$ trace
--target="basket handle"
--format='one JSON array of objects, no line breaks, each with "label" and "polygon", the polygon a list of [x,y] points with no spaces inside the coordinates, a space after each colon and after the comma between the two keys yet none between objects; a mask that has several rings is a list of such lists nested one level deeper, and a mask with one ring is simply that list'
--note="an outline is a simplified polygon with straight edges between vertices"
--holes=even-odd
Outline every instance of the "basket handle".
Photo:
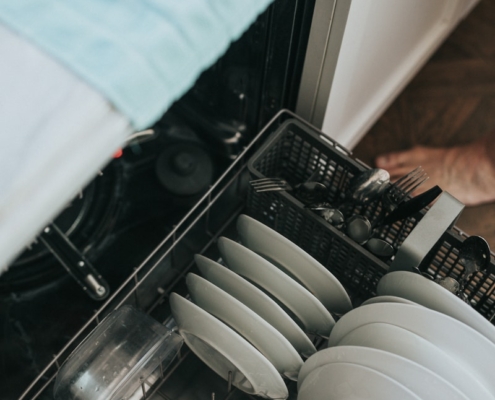
[{"label": "basket handle", "polygon": [[443,192],[439,197],[435,204],[431,207],[404,241],[398,250],[394,260],[390,265],[389,272],[396,271],[408,271],[412,272],[416,270],[428,253],[441,238],[446,231],[453,226],[464,208],[463,204],[447,192]]}]

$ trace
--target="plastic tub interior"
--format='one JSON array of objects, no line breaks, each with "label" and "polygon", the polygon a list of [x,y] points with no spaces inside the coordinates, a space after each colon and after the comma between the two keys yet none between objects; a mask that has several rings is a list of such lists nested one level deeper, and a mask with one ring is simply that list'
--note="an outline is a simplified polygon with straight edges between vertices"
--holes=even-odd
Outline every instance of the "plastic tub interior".
[{"label": "plastic tub interior", "polygon": [[126,305],[114,311],[106,317],[74,351],[63,364],[57,376],[54,388],[54,396],[56,400],[127,400],[135,398],[140,399],[145,391],[159,378],[160,366],[164,369],[170,364],[177,354],[183,342],[182,337],[167,328],[146,314],[131,306]]}]

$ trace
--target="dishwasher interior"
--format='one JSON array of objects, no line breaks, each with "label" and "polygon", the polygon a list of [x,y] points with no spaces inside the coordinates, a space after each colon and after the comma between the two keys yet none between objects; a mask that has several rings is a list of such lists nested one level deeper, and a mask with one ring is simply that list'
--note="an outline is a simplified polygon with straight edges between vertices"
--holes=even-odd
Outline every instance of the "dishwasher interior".
[{"label": "dishwasher interior", "polygon": [[[204,198],[199,206],[195,205],[263,126],[279,109],[295,107],[315,1],[276,0],[226,52],[220,59],[200,76],[191,90],[178,100],[152,128],[155,134],[137,135],[118,153],[101,172],[94,171],[95,178],[61,213],[54,222],[76,248],[107,282],[112,295],[128,278],[135,282],[133,273],[166,237],[171,236],[160,246],[165,250],[195,218],[209,200]],[[86,294],[48,250],[40,239],[29,245],[0,278],[0,391],[2,399],[17,399],[25,391],[25,398],[32,398],[46,381],[44,368],[102,306],[102,300],[95,301]],[[165,256],[160,263],[166,272],[160,285],[164,285],[177,275],[177,268],[170,268],[172,261],[182,263],[185,254],[199,251],[198,244],[204,246],[205,234],[199,227],[191,229],[172,255]],[[217,223],[233,210],[230,200],[209,214],[210,223]],[[155,289],[148,290],[144,282],[138,291],[144,305],[156,296]],[[144,263],[148,267],[141,267],[138,278],[158,259],[158,255]],[[38,376],[36,388],[30,388],[30,383]],[[45,398],[53,398],[49,390],[42,393]],[[231,188],[228,192],[234,202],[236,198]],[[99,321],[106,313],[97,313]]]},{"label": "dishwasher interior", "polygon": [[[290,194],[280,192],[257,196],[250,187],[249,182],[260,170],[270,173],[270,160],[280,161],[280,157],[274,156],[277,144],[270,136],[290,120],[304,129],[319,132],[290,111],[282,110],[271,121],[241,152],[210,188],[164,238],[161,242],[129,276],[125,281],[85,323],[82,329],[73,336],[26,390],[22,398],[52,399],[53,387],[57,373],[64,361],[85,337],[112,311],[126,305],[132,305],[173,330],[175,326],[168,299],[172,291],[187,297],[185,277],[188,272],[200,273],[194,261],[194,254],[202,254],[213,260],[220,260],[216,242],[221,235],[238,240],[235,225],[237,217],[242,213],[253,216],[288,237],[328,268],[342,283],[350,295],[355,306],[374,295],[377,282],[387,270],[389,261],[374,256],[332,226],[315,217],[310,211],[294,205]],[[164,365],[152,379],[142,382],[141,387],[132,398],[165,399],[237,399],[258,398],[242,392],[214,373],[184,345],[170,365]],[[298,153],[301,157],[292,157],[286,141],[279,146],[286,160],[305,158],[305,164],[324,171],[322,175],[336,200],[352,174],[368,168],[353,158],[349,152],[323,135],[316,136],[321,145],[320,150],[311,149],[302,142]],[[458,247],[467,236],[455,228],[447,231],[422,264],[422,272],[437,276],[459,277],[464,267],[458,261]],[[492,318],[494,305],[494,276],[479,273],[473,276],[464,292],[475,308],[487,318]],[[398,247],[425,214],[421,212],[403,223],[395,224],[381,231],[382,237],[387,238]],[[287,381],[290,400],[297,397],[296,383]],[[267,157],[257,163],[252,161],[254,155],[268,148]],[[314,335],[311,339],[317,348],[324,345],[325,340]],[[291,161],[280,163],[287,175],[291,173]],[[378,213],[379,205],[373,203],[364,213]],[[306,171],[305,176],[293,176],[293,182],[304,180],[310,171]],[[339,159],[348,164],[342,168]],[[328,149],[334,155],[328,158]]]}]

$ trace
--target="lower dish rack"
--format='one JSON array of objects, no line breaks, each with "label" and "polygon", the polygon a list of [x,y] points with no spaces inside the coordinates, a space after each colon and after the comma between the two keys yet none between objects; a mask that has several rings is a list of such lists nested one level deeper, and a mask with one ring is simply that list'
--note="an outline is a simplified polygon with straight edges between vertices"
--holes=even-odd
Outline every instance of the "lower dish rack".
[{"label": "lower dish rack", "polygon": [[[378,258],[354,242],[343,233],[304,207],[296,198],[285,192],[255,193],[248,184],[250,179],[271,176],[283,177],[293,184],[304,181],[317,172],[320,181],[329,188],[329,201],[338,202],[340,194],[345,190],[353,175],[369,167],[352,158],[350,152],[289,111],[282,109],[243,151],[210,189],[154,251],[148,256],[69,341],[22,394],[20,399],[52,399],[54,381],[62,364],[73,351],[107,315],[125,305],[131,305],[145,312],[171,330],[175,329],[168,298],[173,291],[186,296],[185,276],[190,272],[198,272],[193,256],[200,253],[214,260],[220,259],[216,243],[221,235],[237,240],[235,221],[240,213],[252,216],[285,236],[311,255],[333,273],[342,283],[356,305],[376,294],[376,286],[380,278],[387,272],[390,261]],[[141,389],[131,398],[160,399],[243,399],[256,398],[240,391],[208,369],[185,345],[168,368],[161,368],[158,378],[151,382],[142,382]],[[450,276],[458,279],[464,269],[459,260],[459,247],[468,236],[455,227],[446,232],[429,253],[422,264],[422,271],[434,277]],[[464,288],[466,297],[477,311],[491,321],[495,310],[495,276],[491,273],[476,273]],[[379,234],[397,248],[422,218],[423,212],[408,219],[383,228]],[[380,202],[375,202],[358,211],[364,215],[373,216],[380,212]],[[289,381],[290,400],[297,397],[295,384]],[[317,348],[324,342],[321,338],[313,338]],[[491,260],[489,271],[495,271],[495,266]]]}]

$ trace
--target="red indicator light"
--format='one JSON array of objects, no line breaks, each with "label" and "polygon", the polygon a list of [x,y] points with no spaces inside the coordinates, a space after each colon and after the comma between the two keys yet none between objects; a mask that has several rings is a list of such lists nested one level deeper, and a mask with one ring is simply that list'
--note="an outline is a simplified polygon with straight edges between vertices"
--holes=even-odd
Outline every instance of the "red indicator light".
[{"label": "red indicator light", "polygon": [[120,158],[123,154],[123,150],[121,149],[119,149],[114,153],[113,158],[115,159]]}]

